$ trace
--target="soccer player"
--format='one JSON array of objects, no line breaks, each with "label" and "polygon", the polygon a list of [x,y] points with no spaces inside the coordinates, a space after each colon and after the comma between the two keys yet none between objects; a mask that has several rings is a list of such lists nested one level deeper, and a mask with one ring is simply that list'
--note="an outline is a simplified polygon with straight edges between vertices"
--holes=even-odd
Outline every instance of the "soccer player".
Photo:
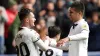
[{"label": "soccer player", "polygon": [[[60,38],[61,32],[61,31],[59,27],[54,26],[50,26],[48,29],[48,34],[51,39],[51,41],[56,41],[57,43]],[[60,49],[55,48],[51,47],[51,48],[55,53],[55,55],[53,56],[63,56],[63,51]]]},{"label": "soccer player", "polygon": [[71,6],[69,10],[69,17],[71,21],[72,19],[73,25],[70,30],[68,37],[67,37],[63,39],[58,42],[57,46],[60,46],[64,44],[65,43],[69,42],[70,46],[69,44],[69,53],[68,51],[69,55],[70,56],[88,56],[87,51],[88,42],[89,32],[89,27],[87,23],[83,18],[85,8],[83,4],[80,2],[74,2]]},{"label": "soccer player", "polygon": [[[40,36],[40,37],[46,45],[49,45],[50,41],[56,41],[54,40],[58,41],[60,37],[60,32],[61,34],[60,28],[59,28],[55,26],[51,26],[51,28],[50,26],[48,30],[49,36],[45,35],[47,34],[47,28],[46,27],[41,29],[39,32]],[[49,47],[49,50],[45,51],[42,51],[40,48],[40,56],[62,56],[63,55],[63,51],[59,49],[53,47]],[[50,37],[52,38],[49,38]]]},{"label": "soccer player", "polygon": [[19,15],[18,13],[21,23],[21,27],[18,33],[17,34],[15,39],[17,51],[17,56],[40,56],[39,53],[39,48],[45,51],[48,49],[48,46],[45,45],[43,41],[38,37],[40,37],[38,33],[34,30],[32,28],[34,27],[34,23],[36,19],[35,18],[34,14],[32,13],[33,12],[28,9],[22,9],[19,13]]}]

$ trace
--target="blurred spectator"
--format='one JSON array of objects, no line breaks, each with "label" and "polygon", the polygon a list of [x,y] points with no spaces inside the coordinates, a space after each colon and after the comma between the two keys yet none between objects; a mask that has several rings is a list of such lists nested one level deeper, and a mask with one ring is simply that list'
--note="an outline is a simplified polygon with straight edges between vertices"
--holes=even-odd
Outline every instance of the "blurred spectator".
[{"label": "blurred spectator", "polygon": [[[99,20],[98,16],[99,18],[98,13],[97,11],[92,11],[92,13],[91,17],[92,21],[90,22],[89,23],[90,32],[89,36],[89,40],[88,47],[89,51],[96,51],[96,47],[97,49],[96,45],[97,43],[96,38],[99,38],[99,36],[96,37],[98,29],[99,21]],[[99,47],[100,47],[100,46],[99,45]]]},{"label": "blurred spectator", "polygon": [[65,7],[67,10],[73,2],[73,0],[66,0]]},{"label": "blurred spectator", "polygon": [[72,0],[75,1],[82,1],[80,0]]},{"label": "blurred spectator", "polygon": [[24,5],[25,4],[30,3],[28,4],[32,4],[32,6],[35,4],[36,0],[21,0],[19,5],[18,6],[18,10],[19,12]]},{"label": "blurred spectator", "polygon": [[42,9],[39,13],[39,17],[43,17],[47,14],[48,14],[49,11],[54,11],[54,3],[52,2],[48,2],[45,8]]},{"label": "blurred spectator", "polygon": [[41,29],[45,27],[46,27],[46,23],[44,19],[45,18],[40,18],[36,20],[35,23],[35,29],[37,32]]},{"label": "blurred spectator", "polygon": [[28,3],[30,3],[34,5],[36,1],[37,0],[28,0]]},{"label": "blurred spectator", "polygon": [[55,26],[56,16],[55,12],[53,11],[49,11],[47,15],[46,16],[46,21],[47,27],[54,26]]},{"label": "blurred spectator", "polygon": [[49,0],[41,0],[41,7],[43,8],[46,4],[48,1]]},{"label": "blurred spectator", "polygon": [[85,6],[86,8],[87,5],[90,1],[91,0],[81,0],[81,1]]},{"label": "blurred spectator", "polygon": [[28,0],[27,4],[28,3],[29,3],[33,5],[33,8],[34,12],[32,13],[34,13],[36,18],[38,18],[37,14],[38,14],[41,8],[41,5],[39,3],[41,2],[38,0]]},{"label": "blurred spectator", "polygon": [[58,17],[56,19],[56,23],[55,21],[56,25],[56,26],[60,27],[61,31],[61,38],[64,38],[68,36],[70,28],[72,23],[69,19],[68,17],[63,16],[62,18]]},{"label": "blurred spectator", "polygon": [[34,12],[33,5],[31,3],[27,3],[23,5],[23,8],[27,8],[33,11],[34,14]]},{"label": "blurred spectator", "polygon": [[46,9],[47,13],[50,11],[54,11],[54,3],[52,2],[48,2],[47,5]]},{"label": "blurred spectator", "polygon": [[96,36],[96,51],[100,51],[100,13],[99,16],[98,25],[96,29],[97,29]]},{"label": "blurred spectator", "polygon": [[19,0],[18,9],[19,12],[25,3],[26,4],[28,1],[29,0]]},{"label": "blurred spectator", "polygon": [[68,17],[67,14],[68,10],[63,7],[63,3],[62,0],[57,0],[56,10],[57,12],[56,11],[57,15],[55,25],[59,27],[60,27],[61,31],[61,37],[63,38],[67,36],[69,32],[71,26],[71,22]]},{"label": "blurred spectator", "polygon": [[98,0],[97,4],[98,8],[98,12],[100,13],[100,0]]},{"label": "blurred spectator", "polygon": [[87,16],[89,17],[86,17],[86,21],[89,23],[93,22],[92,21],[91,16]]},{"label": "blurred spectator", "polygon": [[9,0],[8,5],[9,6],[6,10],[8,18],[8,21],[5,25],[5,40],[6,50],[6,54],[14,54],[16,50],[15,49],[12,44],[14,36],[13,35],[14,32],[13,31],[12,32],[13,28],[11,30],[11,25],[12,25],[15,19],[18,12],[18,11],[17,7],[18,9],[17,3],[13,0]]},{"label": "blurred spectator", "polygon": [[97,4],[98,0],[90,0],[86,5],[86,9],[85,13],[86,17],[92,14],[90,13],[94,10],[98,10]]},{"label": "blurred spectator", "polygon": [[12,44],[14,48],[16,46],[14,38],[15,38],[16,33],[17,33],[20,26],[20,22],[21,23],[19,19],[18,15],[17,15],[14,21],[10,27],[11,28],[9,28],[12,33],[12,35],[13,39]]},{"label": "blurred spectator", "polygon": [[54,3],[52,2],[48,2],[46,12],[46,17],[45,15],[47,27],[54,26],[55,26],[56,15],[55,12],[54,7]]},{"label": "blurred spectator", "polygon": [[55,8],[57,16],[59,16],[63,17],[64,13],[65,15],[67,10],[64,8],[64,2],[61,0],[57,0]]},{"label": "blurred spectator", "polygon": [[46,8],[40,11],[39,15],[40,17],[44,17],[46,20],[47,27],[52,26],[56,25],[55,24],[56,16],[54,8],[54,3],[52,2],[48,2]]},{"label": "blurred spectator", "polygon": [[56,3],[57,0],[47,0],[52,2],[55,3]]},{"label": "blurred spectator", "polygon": [[[57,0],[55,9],[56,11],[57,17],[55,18],[57,18],[55,23],[57,24],[55,25],[60,27],[62,23],[62,21],[64,17],[66,12],[64,10],[64,6],[63,8],[64,4],[62,1],[63,0]],[[66,11],[67,11],[67,10],[66,9]]]},{"label": "blurred spectator", "polygon": [[0,6],[0,54],[4,54],[4,25],[6,21],[7,23],[8,18],[4,7]]}]

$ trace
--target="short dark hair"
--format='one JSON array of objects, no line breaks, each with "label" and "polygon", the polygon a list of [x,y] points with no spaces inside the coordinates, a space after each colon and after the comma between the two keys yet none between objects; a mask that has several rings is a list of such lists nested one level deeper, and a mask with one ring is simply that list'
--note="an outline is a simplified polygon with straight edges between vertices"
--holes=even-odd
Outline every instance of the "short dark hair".
[{"label": "short dark hair", "polygon": [[82,2],[76,1],[73,3],[72,4],[70,7],[73,8],[75,8],[77,12],[81,12],[80,11],[84,14],[85,8],[84,4]]},{"label": "short dark hair", "polygon": [[48,34],[50,38],[52,38],[56,36],[56,35],[61,33],[61,31],[59,27],[54,26],[50,26],[48,29]]},{"label": "short dark hair", "polygon": [[33,12],[31,10],[26,8],[22,8],[20,12],[18,14],[21,22],[25,17],[28,17],[30,13],[31,12]]}]

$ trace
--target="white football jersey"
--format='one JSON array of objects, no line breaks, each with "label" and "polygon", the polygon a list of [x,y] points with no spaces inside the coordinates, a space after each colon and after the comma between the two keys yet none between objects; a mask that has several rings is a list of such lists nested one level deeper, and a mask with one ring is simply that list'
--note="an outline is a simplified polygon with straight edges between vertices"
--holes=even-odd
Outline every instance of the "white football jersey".
[{"label": "white football jersey", "polygon": [[[43,41],[39,38],[39,34],[35,31],[33,29],[30,29],[26,27],[23,27],[23,29],[19,31],[16,36],[15,41],[16,42],[16,48],[17,48],[17,56],[41,56],[39,55],[39,48],[43,50],[46,50],[48,49],[47,46],[44,43]],[[38,47],[40,47],[38,48]]]},{"label": "white football jersey", "polygon": [[[39,50],[40,52],[40,56],[62,56],[63,55],[63,51],[59,49],[52,47],[48,47],[50,48],[46,51]],[[44,41],[45,44],[49,46],[49,43],[51,39],[50,38],[46,38],[48,39]]]}]

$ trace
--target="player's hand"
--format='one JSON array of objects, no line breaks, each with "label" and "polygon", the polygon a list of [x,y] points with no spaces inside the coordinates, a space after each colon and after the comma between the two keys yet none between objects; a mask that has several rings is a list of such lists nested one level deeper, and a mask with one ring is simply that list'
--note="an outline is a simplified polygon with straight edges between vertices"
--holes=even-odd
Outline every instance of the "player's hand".
[{"label": "player's hand", "polygon": [[65,39],[61,39],[61,40],[57,42],[57,47],[62,46],[62,45],[70,40],[69,38],[63,38]]}]

